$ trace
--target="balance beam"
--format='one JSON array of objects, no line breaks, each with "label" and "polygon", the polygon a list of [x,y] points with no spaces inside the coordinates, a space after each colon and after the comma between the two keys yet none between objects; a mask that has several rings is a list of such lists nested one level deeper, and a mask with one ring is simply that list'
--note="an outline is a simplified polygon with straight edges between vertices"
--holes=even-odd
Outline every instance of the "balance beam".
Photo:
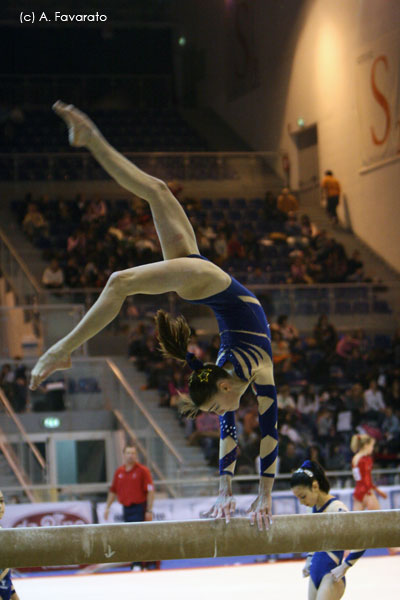
[{"label": "balance beam", "polygon": [[201,520],[68,526],[4,529],[0,530],[0,565],[7,567],[25,567],[143,561],[283,553],[295,553],[326,550],[357,549],[400,546],[400,510],[275,516],[270,531],[259,531],[256,525],[251,526],[249,520],[244,518],[235,518],[227,525],[224,520],[205,519]]}]

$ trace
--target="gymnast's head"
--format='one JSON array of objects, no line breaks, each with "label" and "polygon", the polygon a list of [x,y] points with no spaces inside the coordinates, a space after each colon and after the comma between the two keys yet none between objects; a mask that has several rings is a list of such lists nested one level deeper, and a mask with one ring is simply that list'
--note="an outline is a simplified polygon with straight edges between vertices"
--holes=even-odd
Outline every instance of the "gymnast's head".
[{"label": "gymnast's head", "polygon": [[179,316],[175,319],[160,309],[155,316],[157,335],[161,350],[164,356],[175,359],[188,364],[193,371],[189,379],[189,396],[182,394],[178,409],[181,414],[190,418],[195,418],[200,411],[213,412],[221,416],[229,411],[236,410],[239,405],[240,396],[233,382],[233,377],[224,369],[212,363],[203,363],[187,350],[191,332],[190,328],[184,317]]},{"label": "gymnast's head", "polygon": [[314,461],[306,460],[301,466],[301,467],[292,473],[290,484],[293,493],[299,500],[301,504],[311,507],[315,506],[322,497],[330,492],[330,484],[323,469],[320,464]]}]

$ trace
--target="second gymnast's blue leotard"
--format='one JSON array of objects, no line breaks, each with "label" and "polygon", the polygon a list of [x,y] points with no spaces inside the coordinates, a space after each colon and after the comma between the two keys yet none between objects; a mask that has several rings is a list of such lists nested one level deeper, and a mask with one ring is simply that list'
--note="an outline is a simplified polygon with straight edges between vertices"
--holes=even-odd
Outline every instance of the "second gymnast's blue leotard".
[{"label": "second gymnast's blue leotard", "polygon": [[[270,328],[262,307],[256,296],[231,276],[231,284],[222,292],[199,300],[189,301],[193,303],[206,305],[212,309],[218,322],[221,343],[216,364],[221,367],[228,362],[234,366],[235,374],[245,382],[252,383],[254,392],[256,393],[259,407],[259,420],[261,435],[260,452],[261,476],[274,477],[278,450],[277,443],[277,404],[276,391],[273,379],[272,357]],[[220,417],[220,474],[233,474],[236,462],[237,450],[237,437],[234,410]],[[199,255],[192,255],[190,257],[209,260]]]},{"label": "second gymnast's blue leotard", "polygon": [[[311,559],[310,570],[310,576],[316,589],[318,589],[324,576],[337,566],[343,562],[344,551],[321,551],[317,552],[311,553],[307,557]],[[336,497],[332,497],[318,510],[314,505],[312,513],[335,512],[347,512],[348,510],[346,506]],[[364,554],[365,550],[352,550],[345,560],[348,565],[351,566]]]}]

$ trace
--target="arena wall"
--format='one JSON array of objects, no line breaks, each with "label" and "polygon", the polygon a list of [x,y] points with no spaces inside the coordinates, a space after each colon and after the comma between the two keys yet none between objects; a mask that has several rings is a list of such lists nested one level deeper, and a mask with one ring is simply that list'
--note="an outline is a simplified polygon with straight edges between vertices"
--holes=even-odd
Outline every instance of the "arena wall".
[{"label": "arena wall", "polygon": [[[320,176],[326,168],[333,170],[341,182],[347,203],[347,216],[341,203],[340,218],[351,224],[353,231],[400,272],[400,246],[398,238],[397,217],[400,180],[399,60],[400,4],[395,0],[380,2],[373,0],[288,0],[282,3],[274,0],[201,0],[197,5],[196,19],[188,16],[185,34],[196,50],[198,68],[194,75],[197,79],[198,102],[215,110],[253,149],[260,150],[282,148],[288,152],[291,165],[291,186],[296,189],[299,182],[296,146],[293,135],[299,127],[296,121],[303,118],[305,126],[317,124]],[[390,139],[377,145],[374,160],[365,168],[365,136],[370,136],[373,128],[379,141],[385,137],[388,125]],[[375,72],[375,94],[372,88],[372,74],[364,93],[360,79],[360,66],[365,61],[366,69],[371,71],[374,60],[383,54],[389,58],[388,62],[381,61]],[[360,127],[360,105],[368,94],[366,115]],[[234,24],[232,14],[235,10],[238,16]]]}]

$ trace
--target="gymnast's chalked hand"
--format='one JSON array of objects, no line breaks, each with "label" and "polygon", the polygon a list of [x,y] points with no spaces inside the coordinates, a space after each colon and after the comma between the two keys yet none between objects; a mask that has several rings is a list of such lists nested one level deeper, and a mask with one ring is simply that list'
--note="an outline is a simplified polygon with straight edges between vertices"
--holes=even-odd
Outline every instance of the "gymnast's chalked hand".
[{"label": "gymnast's chalked hand", "polygon": [[310,569],[312,556],[307,556],[306,562],[302,570],[302,575],[304,579],[310,575]]},{"label": "gymnast's chalked hand", "polygon": [[342,562],[342,563],[330,571],[333,580],[336,582],[343,578],[348,570],[349,566],[346,562]]},{"label": "gymnast's chalked hand", "polygon": [[201,516],[207,518],[225,518],[226,523],[228,524],[235,511],[236,507],[236,502],[233,496],[226,493],[220,493],[216,501],[212,507],[209,511],[203,512]]},{"label": "gymnast's chalked hand", "polygon": [[87,115],[75,107],[71,104],[68,105],[59,100],[53,104],[53,111],[60,116],[65,122],[67,124],[69,141],[70,145],[78,147],[87,146],[89,142],[94,134],[99,134],[99,130]]},{"label": "gymnast's chalked hand", "polygon": [[30,380],[29,389],[33,391],[37,389],[42,382],[54,372],[57,370],[63,370],[71,367],[71,359],[70,354],[60,353],[60,351],[54,350],[54,346],[44,353],[40,358],[32,370]]},{"label": "gymnast's chalked hand", "polygon": [[271,510],[272,502],[271,495],[262,493],[263,494],[259,494],[248,510],[246,511],[250,516],[250,521],[253,526],[257,521],[258,528],[261,532],[265,526],[265,530],[269,529],[272,523],[272,515]]}]

